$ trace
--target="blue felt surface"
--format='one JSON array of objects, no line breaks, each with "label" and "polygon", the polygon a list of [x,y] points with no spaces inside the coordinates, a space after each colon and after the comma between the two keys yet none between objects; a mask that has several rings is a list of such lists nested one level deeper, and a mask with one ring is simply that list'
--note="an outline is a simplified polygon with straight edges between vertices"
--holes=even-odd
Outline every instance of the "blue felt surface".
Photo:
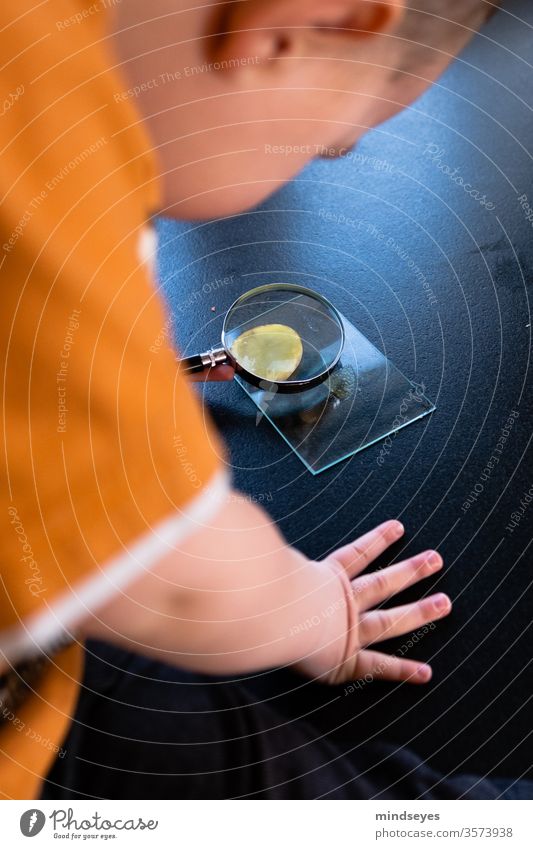
[{"label": "blue felt surface", "polygon": [[[531,3],[515,0],[498,13],[433,88],[409,110],[366,136],[354,155],[335,162],[318,161],[256,211],[222,221],[196,224],[159,221],[160,275],[182,351],[192,353],[218,340],[223,311],[239,293],[261,283],[285,280],[319,289],[408,376],[424,385],[438,412],[399,432],[381,465],[379,444],[313,479],[265,421],[255,426],[255,409],[237,385],[209,386],[204,395],[228,444],[235,482],[251,499],[263,502],[291,542],[316,558],[388,517],[400,517],[407,527],[407,552],[438,546],[446,558],[446,569],[436,586],[450,593],[456,605],[453,616],[420,641],[415,657],[432,660],[436,676],[428,690],[376,685],[349,697],[288,679],[282,684],[297,687],[286,708],[297,713],[311,709],[319,726],[350,742],[377,731],[389,739],[410,744],[442,768],[469,768],[520,772],[531,765],[531,746],[523,742],[532,727],[531,538],[533,506],[512,534],[506,527],[533,479],[531,437],[531,316],[533,228],[517,198],[526,193],[533,206],[533,39]],[[518,411],[497,464],[481,478],[512,410]],[[273,674],[260,679],[264,693],[274,692],[280,677]],[[483,488],[464,510],[469,492]]]}]

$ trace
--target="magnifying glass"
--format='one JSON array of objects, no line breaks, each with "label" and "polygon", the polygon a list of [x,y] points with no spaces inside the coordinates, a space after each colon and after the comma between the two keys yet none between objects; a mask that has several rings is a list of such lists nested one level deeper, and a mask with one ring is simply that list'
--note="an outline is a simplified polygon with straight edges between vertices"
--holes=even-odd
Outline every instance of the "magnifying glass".
[{"label": "magnifying glass", "polygon": [[327,299],[312,290],[293,284],[269,284],[252,289],[237,299],[229,308],[224,320],[220,347],[179,360],[180,368],[186,374],[196,374],[224,364],[233,366],[235,372],[248,382],[268,391],[293,392],[304,390],[322,383],[330,374],[340,359],[345,339],[344,327],[340,314]]}]

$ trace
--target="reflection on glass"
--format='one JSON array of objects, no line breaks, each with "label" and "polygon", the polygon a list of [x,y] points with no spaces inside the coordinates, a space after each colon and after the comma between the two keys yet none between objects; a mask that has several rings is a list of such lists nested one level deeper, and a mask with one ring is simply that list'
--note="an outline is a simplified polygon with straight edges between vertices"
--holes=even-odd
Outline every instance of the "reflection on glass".
[{"label": "reflection on glass", "polygon": [[238,383],[311,472],[317,474],[433,411],[435,407],[425,395],[423,389],[410,381],[347,320],[343,318],[346,337],[343,352],[338,363],[324,383],[293,395],[286,395],[254,387],[239,378]]}]

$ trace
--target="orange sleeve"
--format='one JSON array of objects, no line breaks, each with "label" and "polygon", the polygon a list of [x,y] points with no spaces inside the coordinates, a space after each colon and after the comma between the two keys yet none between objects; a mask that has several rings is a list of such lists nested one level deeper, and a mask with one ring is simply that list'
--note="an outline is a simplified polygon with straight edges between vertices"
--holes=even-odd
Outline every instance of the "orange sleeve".
[{"label": "orange sleeve", "polygon": [[202,522],[218,505],[225,489],[221,449],[201,407],[176,372],[175,354],[155,343],[167,322],[158,293],[139,255],[148,219],[157,202],[157,179],[149,146],[131,102],[114,97],[124,88],[106,44],[104,5],[86,15],[80,0],[55,0],[54,4],[25,0],[0,12],[0,44],[8,92],[0,127],[0,273],[3,297],[1,316],[3,435],[1,509],[0,652],[13,664],[36,648],[55,654],[42,688],[21,709],[22,730],[0,716],[0,793],[21,798],[32,794],[57,749],[75,700],[79,663],[75,647],[55,653],[71,636],[86,607],[96,607]]}]

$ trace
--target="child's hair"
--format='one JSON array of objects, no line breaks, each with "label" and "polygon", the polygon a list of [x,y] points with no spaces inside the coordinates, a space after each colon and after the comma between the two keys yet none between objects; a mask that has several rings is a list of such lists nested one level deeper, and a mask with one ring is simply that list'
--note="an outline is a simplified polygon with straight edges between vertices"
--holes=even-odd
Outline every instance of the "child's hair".
[{"label": "child's hair", "polygon": [[499,7],[501,0],[408,0],[408,11],[400,28],[400,36],[412,42],[406,64],[413,67],[418,64],[420,50],[413,49],[417,45],[421,48],[439,48],[445,50],[452,46],[460,31],[467,29],[477,30]]},{"label": "child's hair", "polygon": [[462,18],[473,17],[471,16],[478,13],[481,7],[488,13],[494,8],[499,5],[500,0],[409,0],[408,6],[412,9],[416,9],[422,12],[428,12],[435,15],[441,15],[444,19],[449,17],[452,12],[454,21],[459,13]]},{"label": "child's hair", "polygon": [[409,0],[408,7],[415,11],[419,11],[429,15],[436,16],[444,20],[451,20],[457,23],[461,23],[466,24],[470,21],[479,17],[480,12],[484,12],[488,17],[493,10],[499,5],[500,0]]}]

